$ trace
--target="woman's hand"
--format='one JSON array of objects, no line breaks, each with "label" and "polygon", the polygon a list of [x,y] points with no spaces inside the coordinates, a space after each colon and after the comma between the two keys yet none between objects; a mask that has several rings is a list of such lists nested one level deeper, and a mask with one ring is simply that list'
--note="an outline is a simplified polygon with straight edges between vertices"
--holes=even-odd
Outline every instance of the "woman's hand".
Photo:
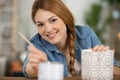
[{"label": "woman's hand", "polygon": [[46,62],[47,61],[47,57],[45,53],[43,51],[39,50],[35,47],[32,45],[30,45],[29,48],[30,52],[28,56],[28,63],[26,69],[27,74],[31,76],[35,76],[33,77],[37,76],[38,66],[40,62]]},{"label": "woman's hand", "polygon": [[28,62],[30,63],[31,67],[37,70],[38,66],[38,65],[40,62],[44,62],[47,61],[47,57],[45,53],[44,52],[39,50],[35,47],[32,45],[29,46],[30,54],[28,56]]},{"label": "woman's hand", "polygon": [[102,45],[98,45],[92,48],[93,51],[104,51],[109,50],[109,47],[107,46]]},{"label": "woman's hand", "polygon": [[[91,50],[98,51],[102,51],[109,50],[109,47],[107,46],[102,45],[98,45],[92,48],[94,49]],[[120,68],[118,66],[114,66],[114,75],[119,76],[120,76]],[[115,50],[114,49],[114,51],[115,51]]]}]

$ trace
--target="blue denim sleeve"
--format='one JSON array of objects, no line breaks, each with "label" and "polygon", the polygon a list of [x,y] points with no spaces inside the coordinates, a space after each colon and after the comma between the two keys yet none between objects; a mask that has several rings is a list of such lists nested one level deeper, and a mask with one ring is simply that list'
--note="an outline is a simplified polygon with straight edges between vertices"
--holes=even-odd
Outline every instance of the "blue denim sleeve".
[{"label": "blue denim sleeve", "polygon": [[93,47],[97,45],[101,45],[101,42],[96,34],[91,28],[91,27],[88,26],[90,31],[91,36],[92,46]]}]

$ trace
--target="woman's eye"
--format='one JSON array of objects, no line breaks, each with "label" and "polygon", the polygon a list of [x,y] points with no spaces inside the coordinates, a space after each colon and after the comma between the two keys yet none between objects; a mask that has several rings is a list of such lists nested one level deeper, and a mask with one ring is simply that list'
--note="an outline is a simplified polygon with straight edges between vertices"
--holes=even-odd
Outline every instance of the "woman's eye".
[{"label": "woman's eye", "polygon": [[49,22],[52,23],[53,23],[57,21],[57,19],[53,19]]},{"label": "woman's eye", "polygon": [[45,24],[39,23],[41,24],[37,24],[38,27],[41,27]]}]

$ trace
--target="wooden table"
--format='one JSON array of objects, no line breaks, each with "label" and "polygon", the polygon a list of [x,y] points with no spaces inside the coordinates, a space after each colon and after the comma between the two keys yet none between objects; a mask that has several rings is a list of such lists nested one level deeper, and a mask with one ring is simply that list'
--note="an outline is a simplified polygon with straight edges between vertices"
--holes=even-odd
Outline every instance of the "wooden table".
[{"label": "wooden table", "polygon": [[[38,80],[36,79],[30,79],[23,77],[0,77],[0,80]],[[64,80],[83,80],[79,77],[66,77],[68,78],[64,78]]]},{"label": "wooden table", "polygon": [[[23,77],[0,77],[0,80],[38,80],[36,79],[30,79]],[[67,77],[65,78],[63,79],[65,80],[83,80],[79,77]],[[114,79],[112,80],[120,80],[120,76],[114,76]]]}]

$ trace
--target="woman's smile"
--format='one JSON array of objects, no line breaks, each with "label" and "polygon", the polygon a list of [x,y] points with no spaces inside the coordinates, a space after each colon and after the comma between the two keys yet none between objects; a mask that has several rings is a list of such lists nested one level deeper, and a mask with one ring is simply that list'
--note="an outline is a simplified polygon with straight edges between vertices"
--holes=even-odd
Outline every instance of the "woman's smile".
[{"label": "woman's smile", "polygon": [[47,33],[47,37],[50,39],[52,39],[56,37],[56,34],[59,32],[56,32],[48,34]]}]

